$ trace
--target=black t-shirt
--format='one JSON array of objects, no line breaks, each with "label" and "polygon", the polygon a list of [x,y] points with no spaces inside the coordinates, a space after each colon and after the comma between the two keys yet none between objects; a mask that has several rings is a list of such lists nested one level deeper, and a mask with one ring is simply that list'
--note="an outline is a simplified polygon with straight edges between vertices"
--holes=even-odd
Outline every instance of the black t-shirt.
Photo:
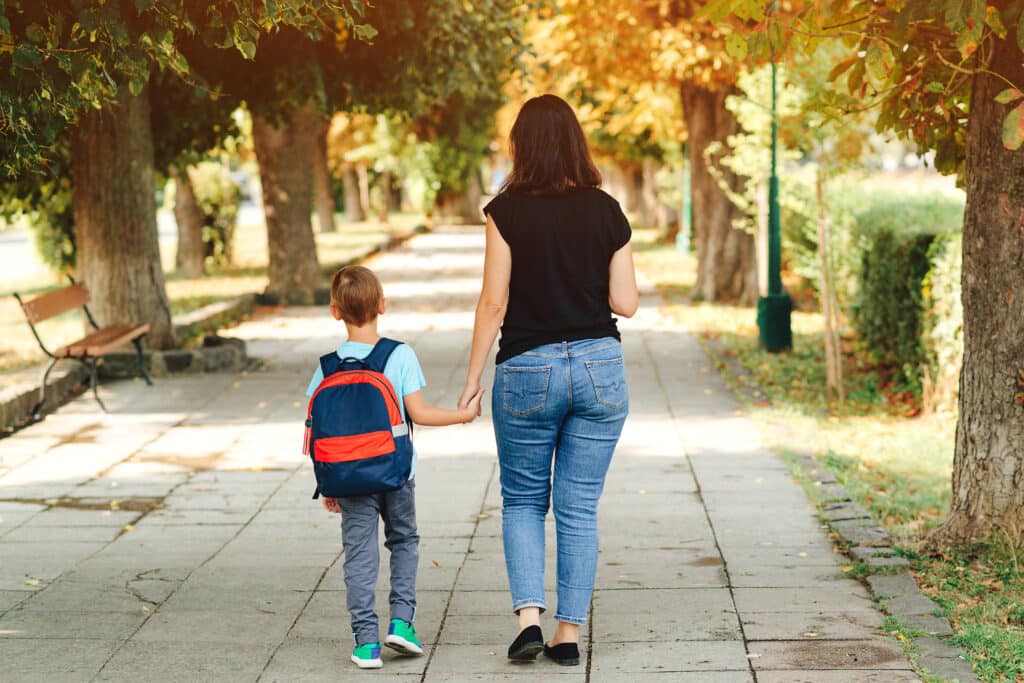
[{"label": "black t-shirt", "polygon": [[621,338],[609,304],[609,265],[613,254],[631,240],[631,228],[617,201],[598,188],[583,188],[558,195],[500,194],[485,206],[484,213],[492,217],[501,235],[511,248],[512,264],[508,305],[501,332],[497,362],[502,362],[518,354],[546,344],[606,337]]}]

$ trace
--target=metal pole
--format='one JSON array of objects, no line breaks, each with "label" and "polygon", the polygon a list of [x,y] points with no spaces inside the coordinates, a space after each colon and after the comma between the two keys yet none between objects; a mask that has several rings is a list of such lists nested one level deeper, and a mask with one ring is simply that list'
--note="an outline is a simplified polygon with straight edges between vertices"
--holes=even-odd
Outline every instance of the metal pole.
[{"label": "metal pole", "polygon": [[771,156],[769,186],[767,263],[768,273],[768,294],[759,300],[757,314],[761,345],[768,351],[784,351],[792,348],[791,314],[792,302],[789,296],[784,292],[781,279],[781,224],[779,200],[779,181],[777,173],[777,69],[774,48],[771,44]]},{"label": "metal pole", "polygon": [[779,179],[777,173],[777,147],[778,143],[777,120],[777,67],[773,57],[771,65],[771,166],[769,182],[768,242],[767,246],[768,252],[768,295],[777,296],[783,294],[781,276],[781,227],[779,197]]}]

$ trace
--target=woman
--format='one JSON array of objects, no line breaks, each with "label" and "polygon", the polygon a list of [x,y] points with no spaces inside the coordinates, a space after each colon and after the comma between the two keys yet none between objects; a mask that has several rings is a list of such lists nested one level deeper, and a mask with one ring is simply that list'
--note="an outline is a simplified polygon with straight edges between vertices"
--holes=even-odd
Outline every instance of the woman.
[{"label": "woman", "polygon": [[[629,318],[637,310],[638,296],[630,244],[631,229],[617,202],[598,188],[602,179],[590,155],[583,132],[569,104],[554,95],[545,95],[528,100],[521,110],[509,136],[513,168],[499,195],[484,208],[487,219],[483,286],[476,313],[468,377],[459,404],[464,407],[479,389],[484,366],[500,327],[501,332],[492,400],[503,501],[503,542],[514,610],[518,615],[520,631],[507,654],[513,660],[534,660],[541,651],[561,665],[579,664],[579,626],[586,622],[598,560],[597,507],[608,467],[628,412],[628,395],[619,333],[612,313]],[[545,518],[552,498],[557,532],[558,599],[554,639],[545,644],[540,627],[540,614],[547,609],[544,594]]]}]

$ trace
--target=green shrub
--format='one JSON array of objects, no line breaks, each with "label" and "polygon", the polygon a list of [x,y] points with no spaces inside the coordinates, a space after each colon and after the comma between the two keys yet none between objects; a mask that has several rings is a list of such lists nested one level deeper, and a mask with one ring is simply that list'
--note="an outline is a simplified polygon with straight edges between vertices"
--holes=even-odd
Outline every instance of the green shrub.
[{"label": "green shrub", "polygon": [[53,270],[62,274],[74,273],[76,263],[76,245],[74,231],[73,212],[68,191],[67,201],[60,203],[52,202],[43,210],[35,212],[32,219],[32,232],[36,251],[42,261]]},{"label": "green shrub", "polygon": [[924,363],[921,370],[923,404],[927,410],[945,412],[954,410],[956,406],[963,349],[963,314],[961,296],[962,234],[940,236],[934,241],[929,251],[930,269],[923,282],[922,295],[924,314],[922,325],[922,342],[924,353]]},{"label": "green shrub", "polygon": [[206,250],[206,260],[209,265],[229,265],[232,260],[234,235],[241,196],[239,187],[232,179],[226,167],[216,162],[203,162],[193,167],[189,173],[193,185],[196,201],[203,216],[203,239]]},{"label": "green shrub", "polygon": [[923,336],[925,308],[923,297],[924,279],[931,269],[931,247],[937,238],[955,234],[962,222],[962,202],[939,195],[904,196],[888,193],[855,213],[857,238],[862,256],[858,291],[853,311],[853,321],[860,340],[876,362],[892,369],[894,381],[915,393],[920,393],[926,358]]}]

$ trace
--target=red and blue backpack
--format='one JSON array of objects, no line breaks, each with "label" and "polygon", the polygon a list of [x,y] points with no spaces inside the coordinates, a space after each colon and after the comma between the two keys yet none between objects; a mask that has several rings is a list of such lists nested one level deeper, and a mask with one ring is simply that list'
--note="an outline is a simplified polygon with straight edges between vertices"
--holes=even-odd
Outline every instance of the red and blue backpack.
[{"label": "red and blue backpack", "polygon": [[317,484],[313,499],[322,495],[333,498],[367,495],[401,488],[410,477],[413,453],[410,424],[403,421],[399,397],[391,383],[383,373],[388,360],[401,342],[381,338],[365,359],[341,358],[335,352],[320,357],[323,379],[310,399],[305,426],[304,453],[311,455]]}]

